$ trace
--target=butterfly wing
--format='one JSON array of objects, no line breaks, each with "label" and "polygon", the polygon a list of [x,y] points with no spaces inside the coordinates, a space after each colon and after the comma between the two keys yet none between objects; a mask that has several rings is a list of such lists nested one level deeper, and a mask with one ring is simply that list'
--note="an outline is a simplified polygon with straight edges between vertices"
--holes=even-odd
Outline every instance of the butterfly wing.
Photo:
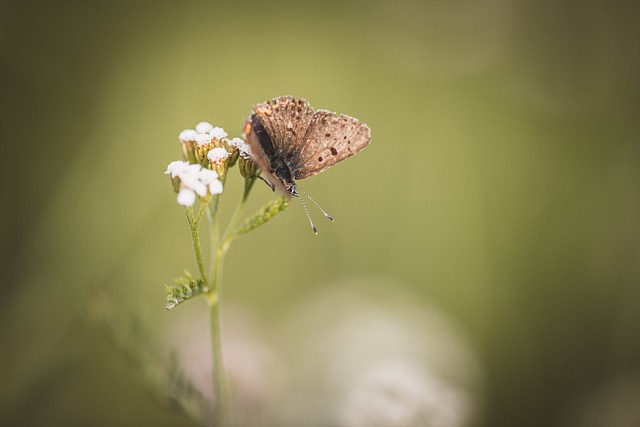
[{"label": "butterfly wing", "polygon": [[313,118],[307,129],[303,141],[297,145],[301,148],[297,155],[298,161],[292,171],[294,179],[304,179],[315,175],[364,149],[370,143],[371,135],[369,127],[355,118],[345,115],[337,115],[331,111],[319,110],[314,113]]},{"label": "butterfly wing", "polygon": [[274,191],[276,187],[285,194],[289,194],[284,183],[275,176],[272,171],[269,154],[273,152],[274,148],[270,138],[264,127],[254,114],[245,122],[244,133],[246,142],[250,147],[250,156],[253,162],[258,166],[262,173],[264,179]]},{"label": "butterfly wing", "polygon": [[283,154],[288,162],[299,150],[299,145],[301,144],[314,115],[313,108],[309,105],[305,99],[287,96],[272,99],[271,101],[256,105],[254,108],[254,113],[259,120],[270,137],[274,148],[274,154]]}]

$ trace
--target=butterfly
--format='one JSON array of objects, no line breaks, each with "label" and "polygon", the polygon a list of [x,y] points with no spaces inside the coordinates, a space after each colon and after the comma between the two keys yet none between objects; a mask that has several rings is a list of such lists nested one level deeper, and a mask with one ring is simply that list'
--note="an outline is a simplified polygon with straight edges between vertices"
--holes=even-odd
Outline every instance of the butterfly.
[{"label": "butterfly", "polygon": [[364,149],[372,139],[369,127],[355,118],[345,115],[341,115],[325,110],[314,111],[310,104],[304,99],[284,96],[254,106],[252,114],[245,128],[245,135],[252,152],[252,159],[264,173],[267,182],[273,189],[278,188],[286,194],[293,196],[298,196],[296,180],[304,179],[315,175]]},{"label": "butterfly", "polygon": [[[251,149],[251,158],[266,176],[262,179],[275,191],[276,187],[288,196],[299,196],[296,180],[308,178],[363,150],[371,141],[371,132],[367,125],[352,117],[323,110],[315,111],[305,99],[283,96],[254,106],[252,115],[245,125],[245,138]],[[307,195],[329,219],[334,220],[312,199]],[[314,231],[317,232],[311,221],[307,210],[307,215]]]}]

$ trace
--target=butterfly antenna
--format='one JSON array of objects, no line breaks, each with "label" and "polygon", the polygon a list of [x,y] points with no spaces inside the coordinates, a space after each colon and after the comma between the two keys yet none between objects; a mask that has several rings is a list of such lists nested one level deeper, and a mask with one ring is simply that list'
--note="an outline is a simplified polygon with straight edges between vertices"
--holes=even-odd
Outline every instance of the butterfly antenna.
[{"label": "butterfly antenna", "polygon": [[324,214],[326,218],[333,222],[334,221],[333,217],[326,213],[322,207],[306,192],[300,188],[298,186],[297,190],[301,191],[305,196],[311,200],[316,207]]},{"label": "butterfly antenna", "polygon": [[316,228],[315,225],[314,225],[310,215],[305,202],[304,201],[300,196],[299,198],[305,211],[306,215],[314,233],[315,234],[317,235],[318,233]]}]

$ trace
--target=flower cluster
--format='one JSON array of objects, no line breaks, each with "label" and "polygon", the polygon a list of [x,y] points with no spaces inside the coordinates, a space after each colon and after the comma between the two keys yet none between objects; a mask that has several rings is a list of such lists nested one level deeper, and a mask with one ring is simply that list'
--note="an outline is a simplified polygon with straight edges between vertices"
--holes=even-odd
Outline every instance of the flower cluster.
[{"label": "flower cluster", "polygon": [[208,202],[213,195],[222,193],[223,189],[222,183],[219,179],[217,172],[203,167],[199,164],[191,164],[185,161],[174,161],[169,164],[165,173],[170,175],[174,184],[174,189],[176,189],[178,204],[185,206],[192,206],[195,202],[198,195],[204,201]]},{"label": "flower cluster", "polygon": [[175,191],[178,197],[178,203],[184,206],[192,206],[198,197],[207,204],[211,199],[211,195],[221,194],[227,170],[239,161],[239,168],[243,177],[248,179],[257,177],[258,171],[250,156],[250,146],[241,138],[227,139],[228,134],[222,128],[214,126],[207,122],[200,122],[192,129],[183,130],[179,135],[185,161],[175,161],[169,164],[165,173],[171,176]]},{"label": "flower cluster", "polygon": [[179,134],[179,138],[182,144],[184,157],[191,163],[197,163],[208,167],[212,166],[222,176],[226,169],[225,160],[233,153],[228,150],[230,148],[228,144],[227,133],[221,127],[215,127],[211,124],[207,122],[199,122],[194,129],[188,129],[183,131]]}]

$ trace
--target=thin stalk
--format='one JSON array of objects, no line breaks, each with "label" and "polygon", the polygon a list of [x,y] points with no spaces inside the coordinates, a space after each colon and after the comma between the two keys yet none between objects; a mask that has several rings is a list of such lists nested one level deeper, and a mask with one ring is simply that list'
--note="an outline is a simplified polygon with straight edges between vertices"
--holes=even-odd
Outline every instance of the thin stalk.
[{"label": "thin stalk", "polygon": [[199,272],[206,284],[207,280],[207,276],[205,274],[204,262],[203,261],[200,243],[198,228],[200,221],[205,210],[206,206],[202,205],[198,213],[197,220],[193,215],[193,210],[191,207],[185,208],[185,213],[190,226],[192,244]]},{"label": "thin stalk", "polygon": [[213,375],[212,379],[213,383],[215,399],[215,411],[214,418],[216,422],[215,426],[226,427],[230,425],[230,396],[229,387],[226,374],[222,346],[222,338],[220,318],[220,297],[222,273],[223,261],[226,251],[219,247],[215,249],[214,266],[214,272],[212,278],[211,288],[213,291],[209,293],[208,300],[209,304],[212,353],[213,357]]},{"label": "thin stalk", "polygon": [[[210,264],[209,277],[213,277],[215,273],[216,263],[216,252],[218,245],[220,233],[219,232],[219,224],[220,222],[218,213],[220,204],[221,194],[215,194],[207,210],[209,215],[210,231],[209,233],[210,237],[210,248],[211,252],[210,259]],[[224,189],[226,182],[226,173],[220,177]],[[210,286],[211,292],[217,292],[217,286],[215,289],[212,282],[212,286]]]},{"label": "thin stalk", "polygon": [[223,247],[223,242],[220,238],[219,214],[220,194],[214,196],[208,211],[210,226],[211,251],[210,278],[208,297],[210,316],[210,328],[213,364],[212,377],[215,401],[213,419],[216,427],[226,427],[230,425],[229,388],[225,371],[222,347],[220,316],[220,298],[223,260],[226,251]]},{"label": "thin stalk", "polygon": [[[212,377],[215,399],[215,411],[214,416],[215,426],[226,427],[231,424],[230,411],[230,393],[224,363],[222,347],[220,316],[220,308],[222,281],[223,261],[230,244],[233,239],[233,231],[237,226],[243,214],[247,199],[256,179],[246,179],[242,198],[237,206],[227,227],[221,239],[219,212],[220,195],[215,195],[208,210],[210,225],[211,250],[210,279],[208,297],[210,316],[210,327],[213,363],[213,372]],[[226,177],[222,177],[223,183]]]},{"label": "thin stalk", "polygon": [[252,188],[256,178],[245,178],[244,186],[244,190],[242,198],[238,204],[228,225],[225,231],[223,238],[223,248],[225,252],[228,248],[232,240],[237,237],[234,233],[241,219],[244,212],[247,200]]},{"label": "thin stalk", "polygon": [[216,422],[215,425],[221,427],[227,427],[230,423],[230,407],[229,409],[230,397],[229,390],[224,363],[222,347],[220,317],[220,296],[219,292],[222,273],[222,263],[224,256],[223,251],[217,249],[215,259],[216,266],[214,272],[212,284],[212,288],[218,291],[210,292],[208,297],[210,316],[211,339],[213,359],[213,383],[215,398],[215,411],[214,418]]},{"label": "thin stalk", "polygon": [[[214,196],[207,210],[210,228],[209,232],[210,242],[210,252],[209,277],[213,277],[215,273],[215,265],[216,251],[218,246],[219,234],[219,227],[218,210],[220,199],[220,194]],[[213,293],[218,291],[211,286],[208,287],[212,290]],[[207,282],[209,286],[212,284]]]}]

